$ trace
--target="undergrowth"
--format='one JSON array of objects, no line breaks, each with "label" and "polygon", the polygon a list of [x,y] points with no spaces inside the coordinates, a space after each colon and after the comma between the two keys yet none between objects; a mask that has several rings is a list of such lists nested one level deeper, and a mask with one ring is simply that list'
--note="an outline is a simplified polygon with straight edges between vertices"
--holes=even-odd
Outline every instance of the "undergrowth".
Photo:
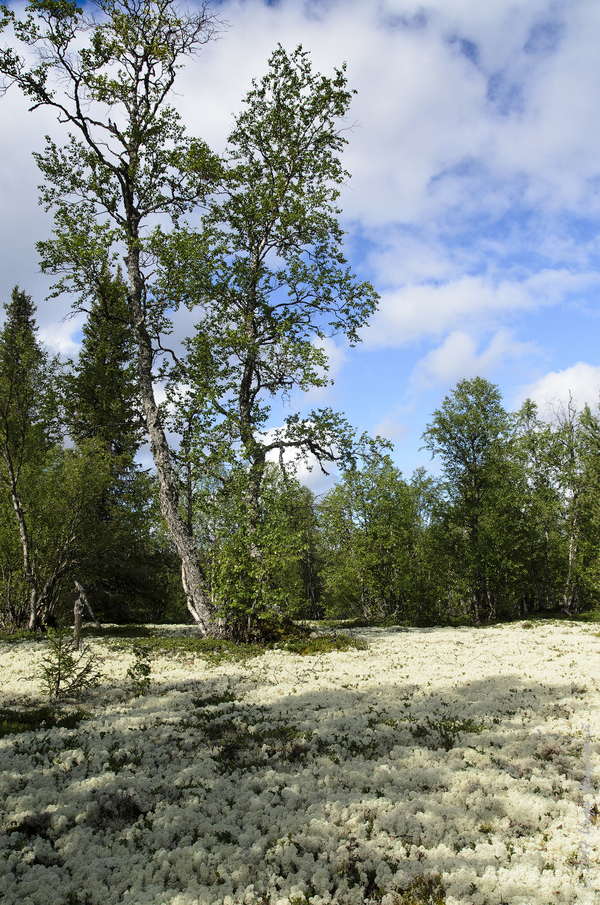
[{"label": "undergrowth", "polygon": [[16,734],[28,731],[36,731],[42,728],[47,729],[55,727],[73,729],[83,720],[90,716],[86,711],[78,710],[66,714],[62,714],[50,705],[44,705],[30,710],[15,710],[7,708],[0,708],[0,737]]},{"label": "undergrowth", "polygon": [[250,659],[264,654],[266,648],[257,644],[249,644],[214,638],[168,638],[155,636],[147,638],[137,638],[135,646],[140,650],[146,650],[150,653],[159,654],[171,654],[177,656],[200,656],[210,665],[218,665],[226,661],[244,663]]},{"label": "undergrowth", "polygon": [[5,642],[15,644],[23,642],[41,642],[46,640],[46,635],[41,632],[31,631],[24,629],[6,629],[0,631],[0,642]]},{"label": "undergrowth", "polygon": [[368,644],[363,640],[354,638],[348,635],[342,634],[328,634],[318,637],[298,640],[294,639],[286,641],[275,646],[276,648],[281,649],[302,655],[315,655],[337,651],[346,651],[351,649],[364,650],[368,649]]}]

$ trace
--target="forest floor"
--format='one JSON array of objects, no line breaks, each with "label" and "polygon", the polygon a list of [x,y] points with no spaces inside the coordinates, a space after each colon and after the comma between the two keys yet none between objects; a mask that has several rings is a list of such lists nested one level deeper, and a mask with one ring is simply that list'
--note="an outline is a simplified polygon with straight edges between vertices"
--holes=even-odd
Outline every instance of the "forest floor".
[{"label": "forest floor", "polygon": [[[358,905],[371,902],[386,905],[592,905],[600,900],[600,636],[596,625],[542,621],[476,628],[359,628],[348,632],[360,646],[305,655],[290,650],[246,651],[239,657],[201,653],[191,627],[147,627],[138,640],[117,630],[87,639],[88,649],[100,659],[101,683],[78,700],[49,704],[38,678],[47,642],[0,642],[0,898],[5,905]],[[138,669],[140,661],[150,664],[149,676]]]}]

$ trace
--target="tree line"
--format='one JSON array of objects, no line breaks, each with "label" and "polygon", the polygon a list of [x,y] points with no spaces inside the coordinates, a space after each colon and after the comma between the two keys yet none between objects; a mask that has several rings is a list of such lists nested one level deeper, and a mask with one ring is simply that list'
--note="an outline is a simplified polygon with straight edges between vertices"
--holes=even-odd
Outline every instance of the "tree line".
[{"label": "tree line", "polygon": [[[273,621],[319,618],[389,620],[411,624],[476,624],[549,611],[572,615],[596,607],[600,598],[600,414],[586,406],[578,412],[572,400],[547,423],[530,399],[514,414],[505,410],[498,387],[481,378],[460,381],[433,416],[423,436],[424,446],[442,462],[436,477],[420,468],[406,481],[382,441],[362,450],[364,459],[346,462],[340,481],[318,498],[281,465],[266,461],[257,498],[249,503],[250,468],[228,467],[217,478],[193,454],[194,444],[183,442],[173,459],[181,510],[195,544],[210,603],[231,636],[259,639]],[[46,623],[71,616],[73,600],[84,589],[91,616],[106,621],[182,621],[189,617],[176,548],[161,512],[157,476],[135,462],[145,435],[137,386],[135,347],[123,321],[107,319],[98,302],[93,305],[85,325],[79,359],[63,364],[49,356],[37,339],[32,299],[15,287],[0,337],[0,621],[5,628]],[[112,312],[124,311],[124,287],[109,300]]]},{"label": "tree line", "polygon": [[[12,31],[15,46],[0,50],[0,73],[37,107],[51,107],[68,130],[62,147],[50,139],[36,159],[43,178],[40,201],[54,216],[53,236],[37,244],[43,271],[57,276],[52,295],[70,294],[74,310],[86,315],[81,356],[66,368],[50,358],[37,341],[33,301],[17,287],[7,305],[1,344],[2,603],[5,620],[34,627],[60,613],[70,592],[103,618],[182,618],[182,604],[202,632],[261,638],[269,620],[327,613],[437,620],[462,612],[476,621],[507,612],[557,605],[573,612],[593,599],[593,543],[586,532],[593,519],[593,469],[581,443],[593,443],[595,416],[569,408],[557,430],[542,425],[532,405],[516,419],[503,412],[496,389],[484,383],[460,384],[425,433],[425,444],[444,461],[444,481],[418,473],[408,485],[393,466],[387,441],[358,436],[342,415],[326,408],[288,416],[279,430],[267,430],[272,399],[328,384],[324,339],[340,334],[354,345],[378,302],[376,291],[352,273],[345,260],[337,199],[348,174],[341,165],[345,118],[352,100],[343,65],[330,77],[313,72],[307,51],[275,49],[262,80],[253,82],[222,154],[217,155],[199,137],[188,136],[169,99],[179,67],[224,28],[206,2],[187,14],[171,0],[97,0],[80,8],[74,0],[32,0],[23,19],[1,5],[0,31]],[[295,478],[294,465],[310,455],[324,468],[335,462],[344,477],[318,504]],[[181,351],[170,344],[174,313],[183,307],[197,320]],[[135,464],[143,440],[149,440],[154,466],[152,475]],[[157,402],[156,381],[166,388],[166,403]]]}]

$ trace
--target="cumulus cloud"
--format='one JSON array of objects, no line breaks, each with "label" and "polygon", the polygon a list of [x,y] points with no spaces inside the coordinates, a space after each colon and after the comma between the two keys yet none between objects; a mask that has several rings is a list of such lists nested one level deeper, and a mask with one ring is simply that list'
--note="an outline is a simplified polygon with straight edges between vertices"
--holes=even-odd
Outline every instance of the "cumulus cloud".
[{"label": "cumulus cloud", "polygon": [[[597,36],[600,25],[600,6],[585,0],[526,0],[522,2],[467,0],[383,0],[375,5],[353,0],[302,3],[297,0],[223,0],[217,8],[230,27],[182,70],[172,98],[190,132],[221,151],[253,77],[260,79],[278,42],[291,51],[299,42],[310,52],[314,68],[328,74],[347,60],[349,86],[358,89],[344,127],[349,141],[343,161],[352,175],[340,198],[350,264],[381,293],[381,308],[364,334],[366,348],[381,349],[419,343],[436,344],[413,371],[412,391],[457,377],[457,361],[470,373],[498,371],[530,349],[530,336],[513,332],[518,318],[594,294],[598,286],[600,247],[597,224],[600,213],[600,70],[597,65]],[[39,302],[39,323],[48,328],[69,310],[68,298],[40,305],[51,280],[38,273],[34,242],[49,235],[52,218],[37,206],[38,173],[30,151],[43,149],[45,132],[62,143],[67,135],[50,111],[27,112],[27,104],[13,88],[2,100],[0,199],[2,203],[0,293],[6,299],[17,281]],[[345,367],[351,363],[351,352],[337,343],[327,349],[336,386],[302,401],[337,401]],[[193,328],[193,315],[179,313],[172,339],[176,345]],[[572,362],[551,361],[555,374],[567,373]],[[349,409],[349,421],[361,420]],[[493,335],[483,348],[480,338]]]},{"label": "cumulus cloud", "polygon": [[600,389],[600,366],[596,366],[583,362],[578,363],[561,371],[551,371],[532,383],[522,388],[517,398],[517,404],[522,403],[526,398],[530,398],[537,403],[542,417],[552,416],[553,412],[566,404],[571,396],[580,411],[586,403],[594,410],[599,403]]},{"label": "cumulus cloud", "polygon": [[567,270],[544,270],[521,282],[505,279],[494,281],[482,275],[464,275],[457,279],[439,284],[429,283],[410,285],[383,293],[378,311],[364,335],[366,345],[370,347],[395,346],[428,337],[437,337],[460,327],[477,324],[489,328],[508,314],[521,311],[532,310],[564,301],[567,297],[600,284],[600,274],[594,272],[574,274]]},{"label": "cumulus cloud", "polygon": [[536,346],[532,343],[524,343],[517,341],[506,330],[501,330],[494,334],[485,348],[479,350],[479,344],[474,336],[464,331],[454,331],[437,347],[420,360],[413,371],[411,382],[415,388],[453,383],[460,379],[478,376],[489,377],[511,359],[519,359],[536,353]]},{"label": "cumulus cloud", "polygon": [[48,324],[40,329],[38,335],[39,340],[44,347],[53,355],[58,355],[62,358],[73,358],[78,355],[80,347],[80,342],[74,337],[79,333],[81,318],[70,319],[59,324]]},{"label": "cumulus cloud", "polygon": [[[327,73],[347,60],[350,85],[358,90],[347,121],[349,143],[344,160],[353,176],[341,199],[346,219],[372,231],[393,223],[444,226],[447,218],[500,217],[513,206],[540,205],[551,211],[597,212],[599,205],[597,148],[600,137],[600,72],[595,64],[600,8],[580,0],[558,6],[544,0],[515,4],[433,0],[426,8],[408,1],[366,5],[358,0],[304,4],[291,0],[270,4],[257,0],[221,2],[220,13],[231,24],[219,41],[206,45],[198,59],[188,61],[178,80],[173,100],[191,132],[200,135],[220,151],[253,78],[265,73],[267,58],[278,42],[291,49],[300,42],[310,51],[315,67]],[[3,120],[9,124],[0,140],[3,163],[0,192],[17,222],[2,235],[11,250],[8,261],[21,260],[28,268],[35,259],[31,241],[48,233],[50,219],[36,208],[38,176],[29,151],[42,146],[44,132],[63,135],[50,111],[27,112],[27,105],[14,89],[3,100]]]},{"label": "cumulus cloud", "polygon": [[404,439],[410,431],[410,427],[394,413],[390,413],[383,418],[375,425],[370,433],[374,436],[379,436],[385,439],[393,441],[400,441]]}]

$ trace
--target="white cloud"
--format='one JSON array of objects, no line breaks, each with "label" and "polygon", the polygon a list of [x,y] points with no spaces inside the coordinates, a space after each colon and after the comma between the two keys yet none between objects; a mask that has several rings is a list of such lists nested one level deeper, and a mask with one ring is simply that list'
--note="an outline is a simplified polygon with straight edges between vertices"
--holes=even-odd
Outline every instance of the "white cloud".
[{"label": "white cloud", "polygon": [[[500,216],[514,205],[526,203],[584,212],[598,209],[598,196],[589,182],[599,174],[597,151],[600,135],[600,71],[596,65],[596,36],[600,22],[600,7],[583,0],[573,0],[567,5],[535,0],[519,3],[436,0],[425,7],[413,2],[394,2],[366,5],[358,0],[305,4],[290,0],[268,5],[260,0],[236,0],[220,4],[219,12],[232,26],[182,69],[173,98],[190,130],[221,150],[252,79],[265,73],[267,58],[279,41],[290,50],[300,41],[310,51],[315,67],[329,73],[346,59],[350,86],[358,89],[346,125],[356,123],[344,159],[353,177],[341,197],[346,219],[374,231],[397,222],[443,228],[447,217]],[[13,280],[24,282],[35,259],[32,242],[46,234],[51,220],[36,208],[38,174],[29,152],[42,146],[44,132],[65,136],[50,110],[27,113],[27,106],[14,87],[2,101],[4,129],[0,145],[3,163],[0,193],[12,217],[4,218],[3,243]],[[531,41],[541,26],[557,36],[555,42]],[[441,259],[424,278],[448,279]],[[512,92],[523,96],[522,106],[508,103]]]},{"label": "white cloud", "polygon": [[516,404],[519,405],[528,397],[537,403],[541,417],[552,417],[554,410],[568,403],[570,395],[580,411],[587,402],[593,410],[598,406],[600,391],[600,366],[596,366],[583,362],[578,363],[561,371],[550,371],[536,381],[522,388],[518,395]]},{"label": "white cloud", "polygon": [[371,436],[379,436],[385,439],[396,442],[404,439],[410,431],[410,427],[403,421],[399,419],[392,413],[387,415],[383,418],[374,426],[370,432]]},{"label": "white cloud", "polygon": [[[364,335],[367,348],[390,348],[426,340],[440,345],[421,361],[413,375],[413,388],[456,378],[458,365],[467,372],[498,370],[530,347],[527,334],[513,340],[505,329],[517,315],[564,303],[599,286],[597,220],[600,215],[600,69],[597,64],[600,5],[584,0],[432,0],[425,5],[418,0],[330,0],[324,2],[225,0],[217,8],[232,27],[183,68],[173,99],[190,131],[221,151],[253,76],[259,80],[278,41],[290,50],[302,41],[316,69],[329,74],[346,59],[349,86],[358,90],[345,125],[350,128],[344,162],[353,176],[340,196],[351,264],[382,293],[381,309]],[[51,279],[39,274],[34,242],[49,235],[52,218],[37,206],[38,173],[30,151],[43,149],[45,132],[62,142],[67,136],[50,111],[27,112],[27,104],[14,88],[0,101],[3,127],[0,137],[1,248],[0,294],[5,300],[18,282],[39,304],[38,322],[48,330],[69,310],[68,298],[40,305]],[[333,378],[351,361],[351,352],[333,342],[328,348]],[[194,315],[182,310],[175,316],[174,347],[193,329]],[[51,341],[62,354],[74,354],[74,341],[61,327]],[[302,398],[302,404],[338,400],[340,385]],[[403,429],[392,414],[384,432]],[[582,231],[570,228],[573,217],[585,222]],[[480,337],[496,334],[486,347],[480,348]],[[349,408],[350,422],[362,420]]]},{"label": "white cloud", "polygon": [[488,329],[498,323],[507,314],[517,311],[524,311],[562,302],[568,294],[585,290],[600,283],[600,273],[587,273],[573,274],[566,270],[545,270],[521,282],[504,279],[496,282],[483,276],[465,276],[438,285],[430,284],[410,285],[383,293],[379,309],[363,336],[367,347],[390,347],[407,343],[426,337],[438,337],[451,330],[477,324]]},{"label": "white cloud", "polygon": [[283,406],[292,410],[300,409],[306,411],[309,407],[318,406],[333,405],[338,395],[338,391],[334,384],[348,357],[347,346],[343,345],[343,340],[336,342],[333,338],[315,339],[314,345],[322,349],[327,357],[328,363],[328,370],[321,370],[321,376],[325,376],[329,383],[321,387],[313,387],[305,392],[297,390],[294,394],[289,405]]},{"label": "white cloud", "polygon": [[477,376],[488,377],[504,365],[510,359],[521,359],[536,353],[536,346],[532,343],[522,343],[514,340],[508,331],[500,330],[492,337],[486,348],[478,352],[479,344],[474,336],[464,331],[453,331],[440,346],[427,354],[416,366],[411,377],[411,383],[417,388],[453,383],[460,379],[471,378]]},{"label": "white cloud", "polygon": [[309,464],[313,466],[311,472],[306,464],[300,463],[297,468],[296,476],[300,483],[308,488],[317,496],[324,494],[332,487],[339,478],[339,474],[333,465],[326,466],[328,473],[327,475],[323,473],[315,459],[311,456]]},{"label": "white cloud", "polygon": [[[323,463],[328,474],[324,474],[316,457],[309,453],[305,460],[298,457],[298,449],[286,449],[283,454],[283,460],[285,465],[292,466],[297,479],[314,493],[318,495],[324,493],[332,487],[338,477],[338,474],[335,463]],[[267,429],[262,436],[263,442],[268,443],[273,439],[277,431],[281,430],[282,426]],[[280,458],[279,450],[275,449],[267,453],[267,461],[279,464]]]},{"label": "white cloud", "polygon": [[57,325],[51,324],[40,328],[38,335],[39,340],[48,350],[53,355],[59,355],[63,358],[76,358],[79,352],[80,346],[80,342],[76,341],[73,337],[80,329],[82,318],[77,318],[74,324],[74,319],[69,319]]}]

